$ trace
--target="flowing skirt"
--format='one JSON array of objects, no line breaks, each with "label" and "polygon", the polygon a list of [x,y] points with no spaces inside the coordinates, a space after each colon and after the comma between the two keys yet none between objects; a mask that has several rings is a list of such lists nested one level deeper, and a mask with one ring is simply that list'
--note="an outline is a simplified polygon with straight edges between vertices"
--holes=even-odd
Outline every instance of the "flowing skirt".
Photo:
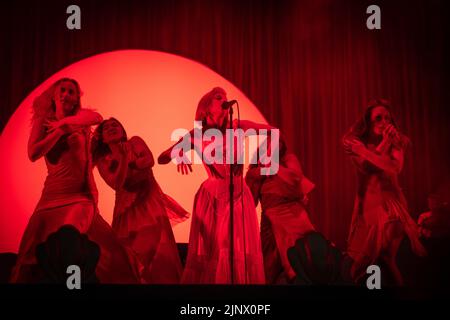
[{"label": "flowing skirt", "polygon": [[188,255],[181,283],[194,284],[263,284],[265,280],[263,262],[257,217],[252,196],[246,184],[241,184],[240,176],[235,178],[235,190],[233,202],[234,217],[233,222],[233,270],[234,282],[231,277],[230,254],[230,211],[228,179],[218,179],[210,177],[202,184],[195,197],[193,214],[190,232]]},{"label": "flowing skirt", "polygon": [[96,274],[100,283],[138,283],[137,266],[136,260],[130,251],[126,250],[119,242],[110,226],[107,223],[96,211],[93,201],[88,199],[80,199],[75,202],[62,204],[58,206],[46,207],[39,206],[31,217],[22,238],[19,250],[17,262],[12,274],[10,282],[27,283],[34,282],[37,280],[32,272],[33,266],[37,264],[35,253],[37,245],[45,241],[50,234],[55,232],[64,225],[71,225],[78,229],[81,233],[86,233],[89,239],[97,243],[100,248],[100,258],[96,268]]},{"label": "flowing skirt", "polygon": [[[279,277],[279,267],[281,266],[287,279],[288,281],[297,275],[291,266],[287,256],[287,250],[295,245],[296,240],[304,236],[305,234],[314,230],[306,211],[300,203],[292,201],[264,209],[262,214],[265,219],[262,219],[261,234],[261,240],[263,249],[266,278],[268,283],[275,283]],[[278,254],[273,251],[277,250]]]},{"label": "flowing skirt", "polygon": [[[390,224],[399,224],[404,233],[409,238],[412,249],[414,253],[420,256],[426,256],[426,251],[419,239],[419,232],[417,226],[410,216],[407,210],[406,201],[402,195],[398,197],[386,192],[382,196],[382,201],[373,200],[376,205],[371,205],[371,199],[367,199],[364,203],[356,200],[348,244],[348,253],[354,261],[352,269],[352,274],[355,279],[359,279],[365,272],[365,268],[374,263],[389,246],[393,239],[389,237],[387,230]],[[391,234],[392,237],[401,237],[404,235]],[[363,206],[361,215],[361,210],[358,206]]]},{"label": "flowing skirt", "polygon": [[154,186],[143,196],[136,198],[136,194],[124,191],[116,193],[116,208],[112,226],[116,234],[122,243],[133,250],[137,257],[140,263],[140,267],[141,281],[144,283],[159,284],[175,284],[180,282],[182,271],[182,267],[177,247],[171,226],[171,221],[180,222],[187,218],[189,214],[171,198],[163,193],[158,186]]}]

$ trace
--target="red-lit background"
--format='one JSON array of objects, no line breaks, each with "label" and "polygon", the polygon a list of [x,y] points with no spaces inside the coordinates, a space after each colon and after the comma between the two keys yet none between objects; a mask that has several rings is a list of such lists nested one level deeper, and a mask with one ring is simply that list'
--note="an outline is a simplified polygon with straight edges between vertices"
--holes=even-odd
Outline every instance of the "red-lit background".
[{"label": "red-lit background", "polygon": [[[229,98],[239,100],[240,112],[242,119],[252,119],[261,123],[267,123],[261,114],[246,96],[225,79],[205,66],[188,59],[171,54],[145,50],[118,50],[84,59],[69,66],[53,75],[29,94],[17,109],[4,128],[0,141],[0,190],[8,190],[0,194],[0,207],[6,212],[14,212],[14,216],[6,214],[0,215],[0,252],[17,251],[21,237],[39,199],[46,174],[45,162],[41,160],[33,163],[27,157],[27,145],[32,114],[31,109],[32,101],[42,92],[58,79],[65,77],[77,79],[83,91],[81,101],[83,106],[97,110],[105,119],[112,117],[119,119],[124,126],[129,138],[136,135],[145,140],[155,158],[181,137],[171,137],[176,129],[189,130],[194,127],[193,117],[198,101],[203,94],[215,86],[220,86],[225,89]],[[174,162],[164,166],[156,165],[153,169],[156,178],[163,190],[183,206],[187,211],[191,212],[196,191],[207,175],[199,160],[193,164],[193,174],[184,177],[178,173]],[[104,219],[111,224],[115,200],[115,193],[102,179],[95,168],[94,174],[99,194],[98,208]],[[190,218],[173,228],[176,242],[188,242],[189,236]],[[247,159],[253,156],[256,148],[248,143]]]},{"label": "red-lit background", "polygon": [[[376,1],[382,11],[382,30],[370,31],[365,27],[366,9],[373,2],[344,0],[296,1],[164,1],[160,3],[144,1],[77,1],[82,11],[82,31],[70,31],[65,28],[67,1],[9,2],[3,4],[0,22],[2,74],[0,81],[1,125],[2,130],[13,112],[30,92],[49,77],[70,64],[96,54],[119,49],[147,49],[173,53],[202,63],[233,83],[256,105],[267,120],[283,130],[292,148],[301,159],[305,173],[318,185],[311,198],[310,216],[317,229],[344,249],[350,220],[355,190],[354,172],[339,143],[341,135],[360,115],[367,100],[380,96],[391,99],[402,130],[409,135],[413,143],[406,160],[401,179],[413,218],[426,209],[426,196],[449,176],[448,84],[444,58],[449,56],[444,41],[445,14],[444,1]],[[14,220],[14,212],[1,211],[2,215]]]}]

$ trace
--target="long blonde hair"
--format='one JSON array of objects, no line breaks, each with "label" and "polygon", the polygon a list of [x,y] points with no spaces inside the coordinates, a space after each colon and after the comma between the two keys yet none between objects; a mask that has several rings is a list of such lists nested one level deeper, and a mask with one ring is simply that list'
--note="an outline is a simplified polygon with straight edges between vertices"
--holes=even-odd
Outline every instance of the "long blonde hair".
[{"label": "long blonde hair", "polygon": [[195,121],[202,121],[204,125],[211,105],[211,103],[215,95],[219,93],[225,95],[226,95],[226,93],[224,89],[220,87],[215,87],[210,91],[203,96],[200,100],[197,107],[195,117]]}]

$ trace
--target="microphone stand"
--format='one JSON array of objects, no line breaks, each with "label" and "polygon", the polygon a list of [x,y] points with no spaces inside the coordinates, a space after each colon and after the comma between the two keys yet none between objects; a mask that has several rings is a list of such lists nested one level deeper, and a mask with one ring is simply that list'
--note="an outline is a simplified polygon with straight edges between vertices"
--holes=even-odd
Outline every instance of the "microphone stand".
[{"label": "microphone stand", "polygon": [[[230,247],[229,254],[231,274],[231,283],[234,284],[234,178],[233,172],[234,166],[233,168],[234,158],[234,134],[230,130],[231,139],[230,139],[232,148],[230,151],[230,182],[229,186],[230,206]],[[233,128],[233,108],[234,107],[230,106],[229,111],[229,127],[232,131]]]}]

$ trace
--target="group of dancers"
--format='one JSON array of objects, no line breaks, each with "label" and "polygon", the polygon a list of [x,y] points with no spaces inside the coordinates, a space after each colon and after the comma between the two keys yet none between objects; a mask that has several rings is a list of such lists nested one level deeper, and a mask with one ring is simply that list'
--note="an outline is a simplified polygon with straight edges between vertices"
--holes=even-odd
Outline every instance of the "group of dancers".
[{"label": "group of dancers", "polygon": [[[44,156],[48,172],[41,197],[22,237],[17,262],[12,272],[11,283],[31,283],[37,281],[33,267],[37,262],[35,254],[36,246],[64,225],[72,225],[100,246],[100,258],[95,272],[101,283],[186,284],[265,284],[292,283],[296,275],[289,262],[287,252],[297,239],[315,230],[308,217],[306,206],[309,193],[315,185],[305,177],[298,159],[288,148],[283,138],[277,145],[279,156],[279,171],[273,175],[261,175],[261,169],[267,165],[260,161],[250,166],[243,183],[243,165],[232,165],[207,161],[203,161],[208,177],[197,191],[194,201],[186,264],[182,266],[171,226],[187,219],[190,214],[175,201],[163,192],[153,174],[154,158],[145,141],[137,136],[128,138],[124,126],[115,118],[104,120],[97,112],[81,107],[79,83],[74,79],[64,78],[55,82],[34,101],[32,127],[28,145],[29,158],[34,162]],[[351,158],[358,172],[358,188],[349,238],[348,254],[354,259],[352,274],[356,282],[364,275],[365,267],[380,259],[384,260],[398,285],[402,285],[402,277],[394,261],[403,235],[408,235],[415,253],[422,255],[426,253],[420,242],[416,225],[408,213],[405,199],[398,184],[397,177],[402,168],[403,155],[409,141],[398,129],[388,103],[383,100],[374,100],[362,118],[343,137],[344,148]],[[245,120],[229,123],[228,111],[221,106],[227,101],[226,92],[217,86],[200,99],[195,116],[195,121],[201,121],[203,131],[213,128],[225,132],[226,128],[259,129],[271,130],[272,126]],[[98,168],[100,175],[116,194],[112,225],[107,224],[96,208],[98,195],[92,173],[94,167]],[[176,143],[158,156],[158,164],[168,164],[172,159]],[[203,152],[211,142],[193,140],[191,147],[203,158]],[[178,164],[178,171],[184,174],[193,171],[190,163],[186,161]],[[230,205],[233,206],[233,239],[230,239]],[[259,201],[262,209],[260,226],[255,208]],[[229,190],[230,178],[235,183],[232,198]],[[223,141],[223,155],[227,154],[227,144]],[[92,133],[91,126],[97,126]]]}]

